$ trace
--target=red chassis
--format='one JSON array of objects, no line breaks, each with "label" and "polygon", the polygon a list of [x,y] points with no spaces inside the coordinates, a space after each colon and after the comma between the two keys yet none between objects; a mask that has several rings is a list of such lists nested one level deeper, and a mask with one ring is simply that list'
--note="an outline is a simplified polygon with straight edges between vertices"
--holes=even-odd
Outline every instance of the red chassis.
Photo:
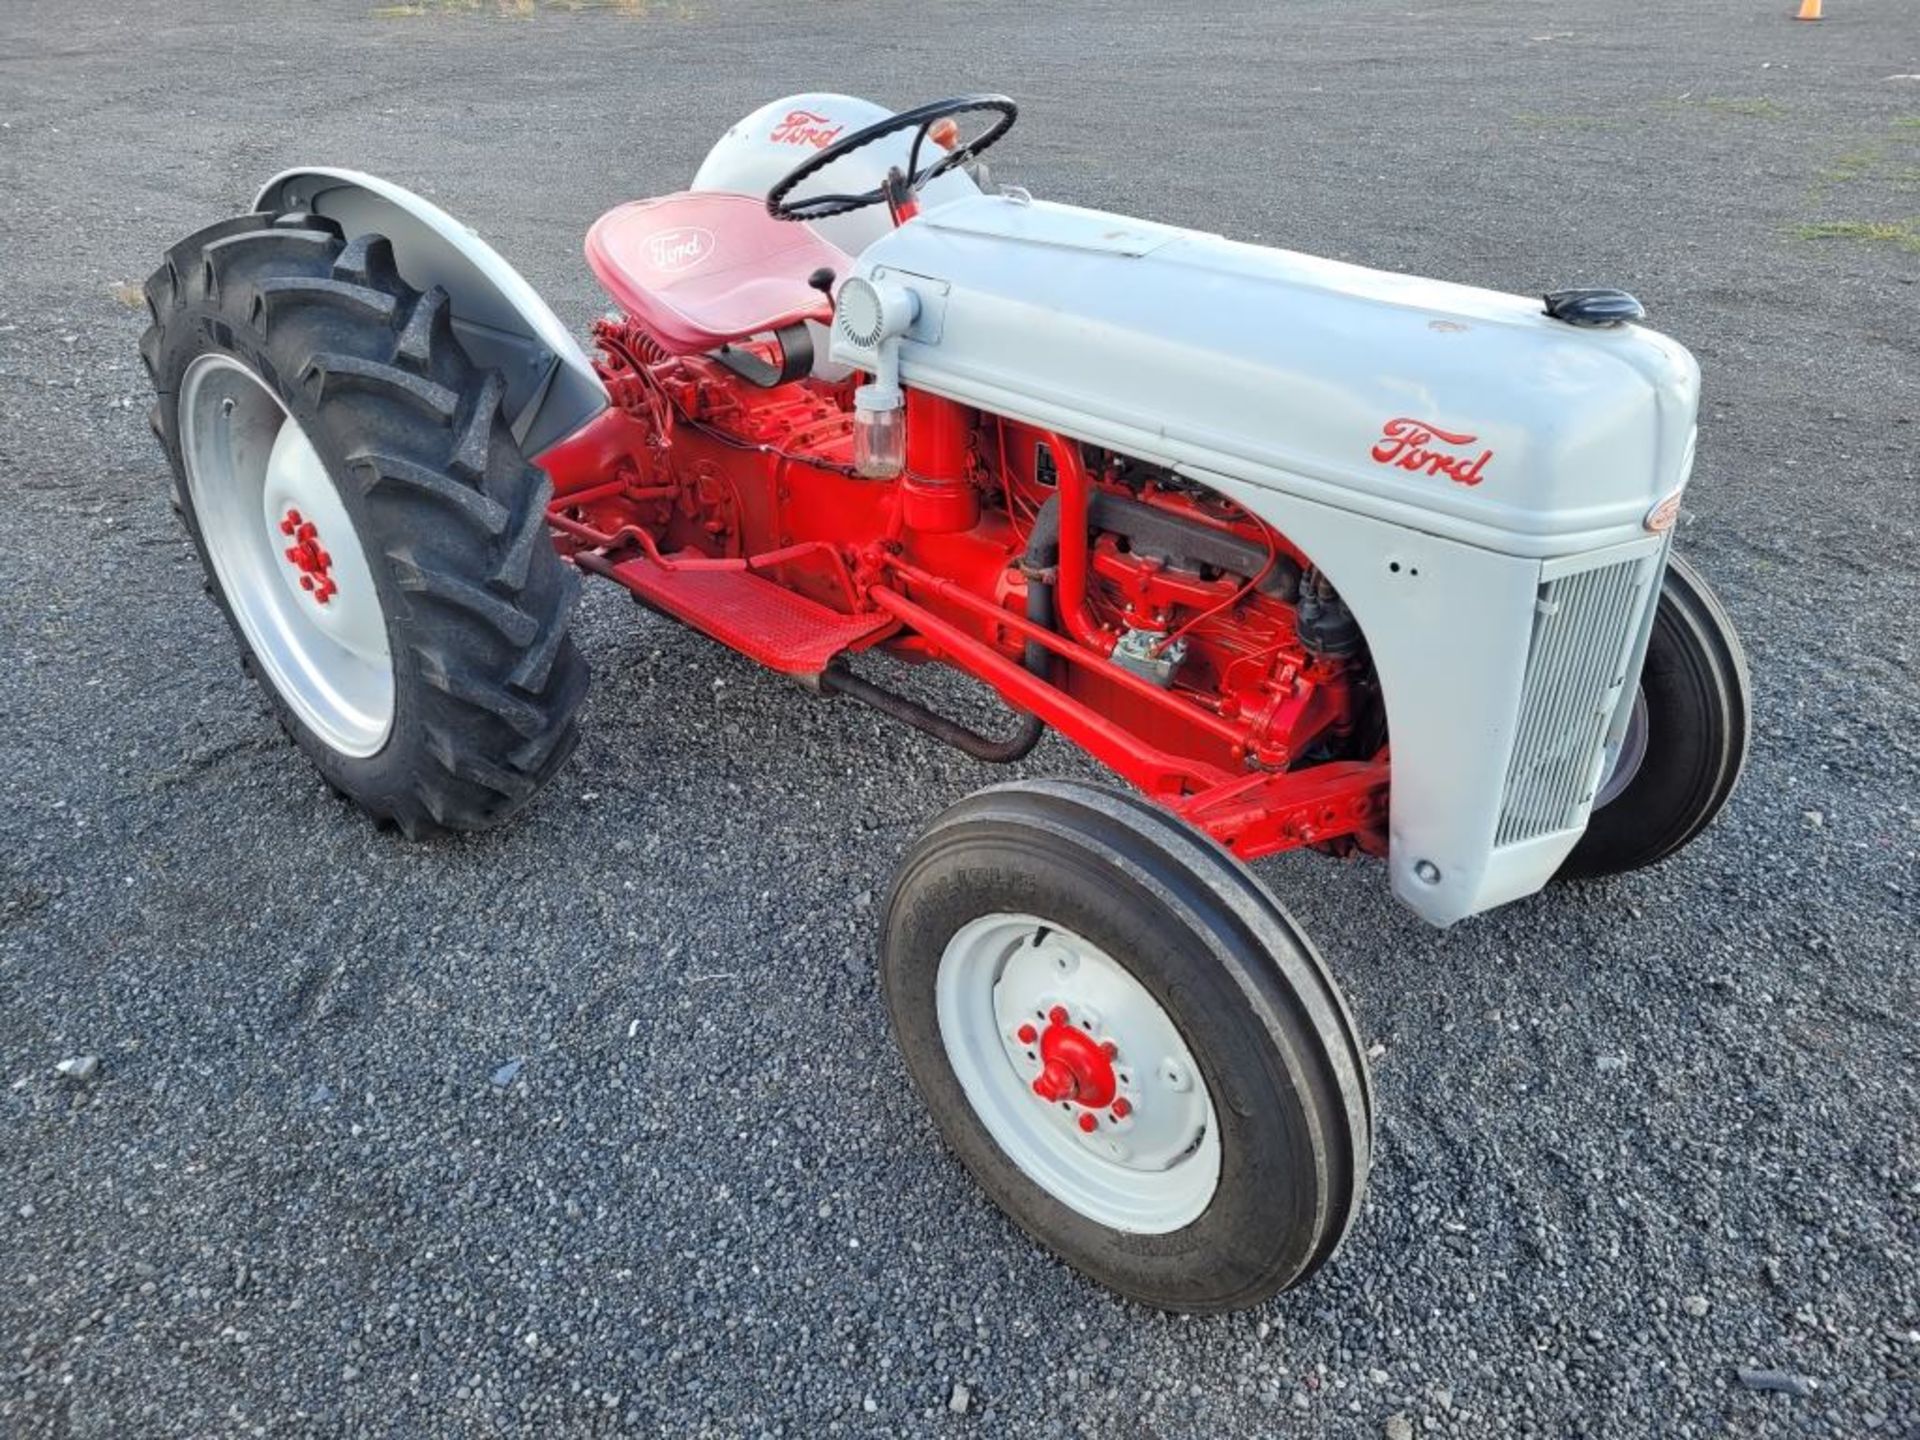
[{"label": "red chassis", "polygon": [[[1261,521],[1213,495],[1050,432],[908,389],[906,473],[893,482],[860,478],[853,469],[853,383],[808,378],[763,389],[707,354],[670,355],[632,318],[598,322],[599,369],[614,403],[584,428],[535,457],[554,484],[549,517],[559,551],[581,569],[616,580],[645,602],[780,672],[832,689],[836,655],[878,649],[907,660],[943,660],[978,678],[1245,859],[1304,845],[1385,853],[1388,773],[1377,691],[1364,658],[1302,643],[1294,598],[1314,584],[1308,561]],[[1095,521],[1107,498],[1198,535],[1222,537],[1264,560],[1252,576],[1212,566],[1170,565]],[[1159,632],[1187,650],[1177,678],[1167,686],[1110,658],[1125,632]],[[1049,500],[1057,513],[1057,553],[1036,566],[1029,540]],[[1028,619],[1033,585],[1051,586],[1056,624]]]}]

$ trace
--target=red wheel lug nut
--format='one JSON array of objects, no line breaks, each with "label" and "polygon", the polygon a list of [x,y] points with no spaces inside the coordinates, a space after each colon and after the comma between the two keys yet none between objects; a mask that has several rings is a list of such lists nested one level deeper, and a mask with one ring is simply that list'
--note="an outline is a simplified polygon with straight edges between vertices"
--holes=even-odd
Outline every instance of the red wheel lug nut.
[{"label": "red wheel lug nut", "polygon": [[1110,1040],[1103,1042],[1101,1047],[1104,1054],[1110,1059],[1116,1056],[1118,1052],[1116,1043]]},{"label": "red wheel lug nut", "polygon": [[1098,1122],[1096,1117],[1090,1112],[1083,1112],[1079,1117],[1077,1123],[1079,1128],[1086,1133],[1091,1133],[1097,1128]]},{"label": "red wheel lug nut", "polygon": [[1017,1040],[1024,1045],[1032,1045],[1038,1037],[1035,1027],[1030,1024],[1023,1024],[1017,1032]]},{"label": "red wheel lug nut", "polygon": [[311,576],[303,574],[300,579],[300,585],[305,590],[312,591],[314,583]]},{"label": "red wheel lug nut", "polygon": [[1064,1026],[1069,1023],[1069,1016],[1065,1007],[1056,1005],[1050,1010],[1048,1018],[1052,1024]]},{"label": "red wheel lug nut", "polygon": [[1113,1101],[1110,1108],[1114,1116],[1118,1118],[1124,1118],[1130,1114],[1132,1108],[1130,1102],[1124,1097],[1119,1097]]}]

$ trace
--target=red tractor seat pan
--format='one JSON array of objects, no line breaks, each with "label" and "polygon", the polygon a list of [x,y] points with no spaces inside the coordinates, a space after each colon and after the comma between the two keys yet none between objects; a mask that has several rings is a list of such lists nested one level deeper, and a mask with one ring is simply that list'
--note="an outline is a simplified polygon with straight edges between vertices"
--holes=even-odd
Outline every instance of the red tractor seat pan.
[{"label": "red tractor seat pan", "polygon": [[621,205],[603,215],[590,229],[584,246],[588,263],[610,295],[673,354],[695,354],[805,320],[828,321],[832,311],[828,297],[807,284],[807,276],[824,266],[844,276],[851,258],[804,224],[773,220],[761,200],[736,194],[688,192]]}]

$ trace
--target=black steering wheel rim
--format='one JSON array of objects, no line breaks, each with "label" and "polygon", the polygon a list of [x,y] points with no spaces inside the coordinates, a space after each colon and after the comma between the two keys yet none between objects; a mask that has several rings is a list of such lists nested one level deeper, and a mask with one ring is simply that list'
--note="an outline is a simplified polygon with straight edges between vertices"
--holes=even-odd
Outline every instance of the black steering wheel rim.
[{"label": "black steering wheel rim", "polygon": [[[799,185],[847,155],[885,137],[914,127],[919,130],[908,160],[916,169],[906,178],[909,192],[973,159],[1006,134],[1017,118],[1018,106],[1006,95],[983,93],[930,102],[884,118],[841,139],[804,160],[770,189],[766,201],[768,213],[775,219],[794,222],[820,220],[886,201],[886,192],[881,188],[854,194],[828,194],[789,203],[786,197]],[[1000,118],[979,136],[947,152],[922,170],[917,168],[921,144],[933,123],[940,119],[981,111],[995,112]]]}]

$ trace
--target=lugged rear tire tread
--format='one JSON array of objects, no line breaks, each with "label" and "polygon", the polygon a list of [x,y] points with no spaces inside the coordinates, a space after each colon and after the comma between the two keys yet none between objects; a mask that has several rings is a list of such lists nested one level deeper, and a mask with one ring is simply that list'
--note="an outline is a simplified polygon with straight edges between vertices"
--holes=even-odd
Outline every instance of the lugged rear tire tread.
[{"label": "lugged rear tire tread", "polygon": [[[562,767],[576,742],[589,671],[567,632],[578,581],[546,542],[547,476],[523,457],[502,414],[503,378],[474,365],[454,336],[444,290],[414,291],[399,275],[388,240],[376,235],[344,236],[333,222],[303,213],[242,215],[211,225],[173,247],[145,285],[152,320],[140,349],[159,396],[153,418],[184,498],[190,496],[182,463],[176,396],[185,367],[200,354],[221,349],[241,359],[277,393],[328,463],[380,586],[395,661],[396,713],[387,746],[365,762],[342,756],[310,732],[271,687],[262,685],[275,716],[319,766],[330,788],[349,795],[378,821],[413,836],[487,828],[515,814]],[[204,564],[208,556],[189,497],[181,508]],[[232,610],[217,581],[210,587],[231,622]]]}]

